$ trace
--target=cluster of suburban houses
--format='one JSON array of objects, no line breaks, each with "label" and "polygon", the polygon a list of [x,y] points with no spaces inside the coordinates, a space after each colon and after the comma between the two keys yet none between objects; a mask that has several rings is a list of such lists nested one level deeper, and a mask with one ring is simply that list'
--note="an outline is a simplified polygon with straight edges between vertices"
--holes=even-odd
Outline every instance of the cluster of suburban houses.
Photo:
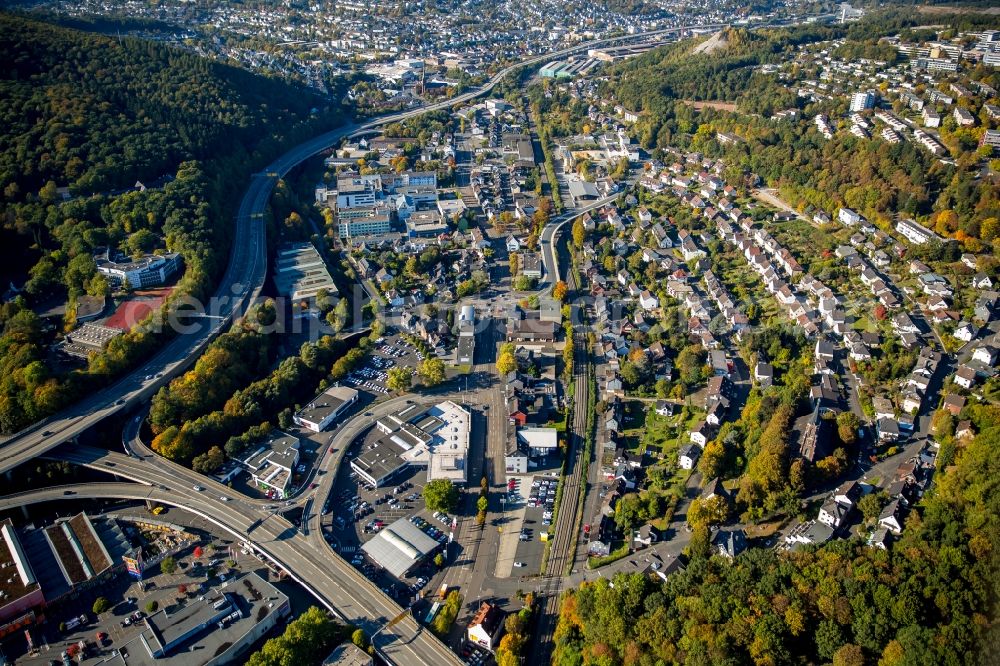
[{"label": "cluster of suburban houses", "polygon": [[[910,509],[922,496],[929,485],[934,472],[936,456],[931,449],[925,448],[900,464],[884,490],[888,500],[878,516],[873,529],[867,536],[867,543],[874,548],[888,549],[893,539],[902,533],[907,515]],[[839,487],[824,499],[816,519],[805,521],[796,525],[784,535],[782,548],[792,548],[825,543],[845,531],[854,521],[860,499],[866,494],[878,491],[876,487],[857,481],[849,481]]]},{"label": "cluster of suburban houses", "polygon": [[[882,39],[889,44],[895,46],[906,62],[894,65],[866,58],[845,61],[831,54],[844,41],[834,40],[818,51],[803,50],[782,66],[766,65],[761,68],[764,73],[774,73],[800,96],[813,102],[842,100],[846,95],[848,103],[847,131],[860,138],[869,139],[875,134],[891,144],[910,139],[937,157],[947,159],[947,151],[933,131],[942,124],[942,116],[949,112],[958,127],[972,127],[982,121],[992,123],[1000,119],[1000,106],[991,101],[998,95],[996,89],[987,83],[964,75],[956,81],[961,61],[997,66],[1000,62],[1000,41],[997,30],[979,33],[963,33],[962,41],[937,40],[922,44],[905,42],[898,36]],[[887,109],[877,109],[881,101],[880,89],[897,101],[901,107],[919,115],[911,122],[906,122]],[[819,112],[812,120],[821,135],[830,140],[836,131],[827,114]],[[985,129],[980,146],[1000,147],[1000,129]],[[818,80],[800,80],[797,71],[819,70]],[[799,115],[780,112],[771,117],[776,120],[797,119]],[[977,106],[973,95],[979,95],[984,101]],[[972,48],[968,48],[968,39],[975,40]],[[871,116],[881,122],[877,128]],[[956,104],[962,97],[967,101]]]}]

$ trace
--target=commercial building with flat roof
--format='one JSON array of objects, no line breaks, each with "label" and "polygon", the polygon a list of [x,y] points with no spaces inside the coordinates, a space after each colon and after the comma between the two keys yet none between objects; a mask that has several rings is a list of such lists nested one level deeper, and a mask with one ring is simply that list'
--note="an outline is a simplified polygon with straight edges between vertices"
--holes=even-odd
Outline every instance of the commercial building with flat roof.
[{"label": "commercial building with flat roof", "polygon": [[344,643],[334,649],[328,657],[323,661],[322,666],[374,666],[374,661],[373,657],[352,643]]},{"label": "commercial building with flat roof", "polygon": [[512,317],[508,320],[507,329],[507,340],[514,342],[554,342],[556,338],[557,324],[551,321],[544,321],[537,317],[528,316],[523,318]]},{"label": "commercial building with flat roof", "polygon": [[377,420],[369,442],[364,445],[361,452],[350,461],[351,467],[366,482],[377,487],[383,485],[407,467],[425,468],[428,472],[428,480],[447,478],[458,484],[467,483],[467,460],[471,422],[469,411],[452,401],[445,401],[425,410],[414,404],[397,414],[388,415]]},{"label": "commercial building with flat roof", "polygon": [[119,648],[118,660],[124,651],[129,655],[118,663],[130,665],[186,665],[196,663],[205,666],[219,666],[230,663],[245,663],[246,654],[251,647],[290,614],[290,604],[287,596],[255,573],[250,572],[236,576],[198,597],[192,597],[177,605],[160,611],[145,619],[143,631]]},{"label": "commercial building with flat roof", "polygon": [[137,260],[127,260],[121,257],[111,258],[107,255],[97,259],[97,271],[108,277],[113,286],[120,287],[126,284],[131,289],[140,289],[162,285],[179,270],[182,264],[182,258],[178,253],[168,252],[158,255],[147,255]]},{"label": "commercial building with flat roof", "polygon": [[82,512],[42,528],[24,530],[19,534],[9,519],[0,523],[0,573],[0,596],[0,637],[17,630],[34,624],[37,611],[78,591],[103,585],[125,570],[124,556],[136,554],[123,531],[114,519],[91,518]]},{"label": "commercial building with flat roof", "polygon": [[6,572],[0,579],[0,622],[8,623],[30,612],[32,608],[43,605],[45,601],[41,587],[29,560],[26,556],[11,519],[6,519],[0,525],[0,569]]},{"label": "commercial building with flat roof", "polygon": [[111,339],[123,333],[121,329],[109,327],[89,322],[67,334],[61,348],[63,352],[69,355],[85,359],[91,354],[102,350]]},{"label": "commercial building with flat roof", "polygon": [[[317,313],[315,299],[319,291],[325,291],[332,296],[339,293],[324,261],[312,243],[286,243],[278,250],[275,265],[274,281],[278,293],[292,301],[297,315],[309,312]],[[301,308],[300,304],[305,304],[306,308]]]},{"label": "commercial building with flat roof", "polygon": [[329,388],[315,397],[312,401],[294,415],[293,419],[296,424],[313,432],[322,432],[358,400],[358,391],[352,388],[337,385]]},{"label": "commercial building with flat roof", "polygon": [[555,451],[558,447],[558,432],[556,428],[534,427],[522,427],[517,429],[516,434],[518,442],[526,448],[531,456],[543,456]]},{"label": "commercial building with flat roof", "polygon": [[242,464],[249,471],[254,484],[261,490],[274,497],[285,498],[288,494],[295,468],[299,460],[299,438],[279,430],[272,430],[264,441],[254,449],[252,453],[242,460]]},{"label": "commercial building with flat roof", "polygon": [[422,563],[439,549],[440,545],[436,540],[408,520],[401,518],[378,532],[374,538],[362,545],[361,549],[366,555],[392,575],[401,579],[411,570]]},{"label": "commercial building with flat roof", "polygon": [[437,210],[418,210],[409,215],[405,223],[409,237],[433,237],[448,231],[448,225],[442,214]]},{"label": "commercial building with flat roof", "polygon": [[526,277],[540,279],[542,276],[542,262],[539,254],[535,252],[526,252],[522,254],[521,263],[521,273]]}]

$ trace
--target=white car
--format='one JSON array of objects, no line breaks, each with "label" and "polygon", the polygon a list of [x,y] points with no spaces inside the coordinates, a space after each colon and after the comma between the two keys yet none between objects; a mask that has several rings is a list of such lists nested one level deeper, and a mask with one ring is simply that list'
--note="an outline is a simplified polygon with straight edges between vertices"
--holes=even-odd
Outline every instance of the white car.
[{"label": "white car", "polygon": [[515,562],[514,563],[514,567],[521,568],[526,566],[527,565],[523,562],[517,561]]},{"label": "white car", "polygon": [[202,486],[198,485],[194,485],[193,488],[194,491],[200,492],[204,490],[204,489]]},{"label": "white car", "polygon": [[220,500],[225,502],[229,502],[230,500],[231,499],[227,496],[220,496]]}]

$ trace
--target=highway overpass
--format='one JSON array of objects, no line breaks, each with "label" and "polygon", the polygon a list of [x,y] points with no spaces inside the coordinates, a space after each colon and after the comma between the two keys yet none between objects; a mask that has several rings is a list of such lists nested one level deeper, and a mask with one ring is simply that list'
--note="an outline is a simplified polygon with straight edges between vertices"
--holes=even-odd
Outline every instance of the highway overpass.
[{"label": "highway overpass", "polygon": [[[137,471],[134,466],[144,464],[120,454],[111,454],[116,466],[114,472],[126,476],[144,476],[156,481],[150,485],[120,482],[79,484],[48,488],[0,497],[0,510],[49,501],[78,501],[82,499],[126,499],[157,502],[182,508],[216,525],[241,541],[249,543],[256,551],[277,565],[346,623],[363,628],[371,636],[400,612],[401,608],[370,581],[332,552],[322,553],[306,542],[293,526],[280,516],[239,500],[222,501],[212,488],[198,493],[190,487],[177,488],[175,477],[148,470]],[[462,664],[457,656],[441,641],[410,617],[377,635],[375,645],[387,662],[403,666],[410,664]]]}]

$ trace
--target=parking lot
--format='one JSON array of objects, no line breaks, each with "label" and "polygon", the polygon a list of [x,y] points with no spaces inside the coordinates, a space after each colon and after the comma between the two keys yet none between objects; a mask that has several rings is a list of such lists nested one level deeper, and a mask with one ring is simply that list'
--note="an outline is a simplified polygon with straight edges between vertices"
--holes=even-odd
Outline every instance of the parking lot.
[{"label": "parking lot", "polygon": [[349,373],[343,382],[353,387],[379,395],[385,395],[391,392],[386,385],[389,370],[394,367],[403,366],[414,368],[424,357],[422,353],[397,335],[378,339],[366,363]]},{"label": "parking lot", "polygon": [[[374,488],[363,483],[346,463],[340,468],[333,493],[322,508],[322,524],[325,537],[338,552],[404,606],[412,601],[418,592],[425,589],[439,569],[430,561],[400,581],[384,572],[361,553],[360,546],[377,535],[382,528],[400,519],[408,519],[441,544],[446,544],[451,522],[426,510],[421,492],[426,479],[426,471],[410,469],[396,480],[396,485]],[[351,448],[358,448],[368,435],[370,431],[359,436]]]},{"label": "parking lot", "polygon": [[496,575],[501,578],[536,575],[540,572],[542,555],[545,541],[551,531],[558,477],[549,474],[509,477],[508,482],[508,491],[504,504],[503,529],[496,571]]}]

